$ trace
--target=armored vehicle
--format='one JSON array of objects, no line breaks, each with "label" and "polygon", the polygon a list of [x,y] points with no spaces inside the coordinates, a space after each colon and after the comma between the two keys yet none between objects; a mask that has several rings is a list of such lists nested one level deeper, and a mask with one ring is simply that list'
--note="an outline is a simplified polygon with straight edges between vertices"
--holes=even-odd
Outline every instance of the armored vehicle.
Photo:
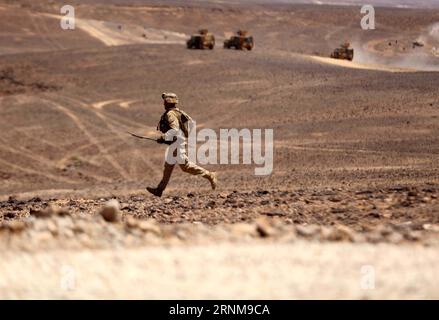
[{"label": "armored vehicle", "polygon": [[416,41],[412,43],[412,47],[413,49],[417,47],[424,47],[424,44],[422,42]]},{"label": "armored vehicle", "polygon": [[244,49],[251,50],[254,46],[254,41],[252,36],[248,36],[248,35],[247,31],[239,30],[236,35],[233,36],[229,39],[224,41],[224,48],[229,49],[234,48],[238,50],[242,50]]},{"label": "armored vehicle", "polygon": [[200,29],[197,34],[192,35],[191,37],[187,42],[187,48],[190,49],[208,49],[212,50],[214,48],[215,44],[215,38],[213,34],[209,33],[207,29]]},{"label": "armored vehicle", "polygon": [[335,49],[331,54],[331,58],[347,60],[352,61],[354,56],[354,49],[350,48],[350,44],[347,42],[345,43],[340,45],[340,47]]}]

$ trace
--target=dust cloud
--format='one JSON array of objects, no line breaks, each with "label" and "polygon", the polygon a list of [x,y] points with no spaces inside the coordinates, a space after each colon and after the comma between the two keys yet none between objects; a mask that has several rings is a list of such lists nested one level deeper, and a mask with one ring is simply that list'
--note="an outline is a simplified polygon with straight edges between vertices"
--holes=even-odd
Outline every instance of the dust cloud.
[{"label": "dust cloud", "polygon": [[354,62],[363,64],[380,65],[401,69],[408,69],[418,71],[431,71],[435,72],[439,71],[439,21],[429,27],[426,31],[413,40],[423,45],[422,47],[414,47],[407,45],[407,53],[400,54],[396,53],[391,56],[380,55],[380,53],[373,52],[376,50],[368,50],[366,46],[358,41],[351,43],[355,53]]}]

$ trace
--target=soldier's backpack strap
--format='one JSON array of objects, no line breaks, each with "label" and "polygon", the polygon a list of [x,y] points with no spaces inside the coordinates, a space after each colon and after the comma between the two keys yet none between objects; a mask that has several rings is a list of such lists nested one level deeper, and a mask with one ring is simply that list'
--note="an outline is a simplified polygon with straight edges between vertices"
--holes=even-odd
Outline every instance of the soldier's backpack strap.
[{"label": "soldier's backpack strap", "polygon": [[195,121],[185,112],[177,108],[173,110],[175,110],[179,114],[178,118],[180,127],[186,137],[188,137],[190,129],[191,129],[190,124]]},{"label": "soldier's backpack strap", "polygon": [[162,133],[166,133],[170,128],[167,115],[170,112],[175,112],[178,120],[180,129],[181,129],[186,137],[188,137],[190,129],[190,123],[194,122],[194,120],[185,112],[177,108],[169,110],[168,110],[162,115],[159,123],[157,127],[157,130],[161,131]]},{"label": "soldier's backpack strap", "polygon": [[166,133],[170,128],[167,118],[167,115],[170,110],[168,110],[163,113],[157,126],[157,130],[161,131],[162,133]]}]

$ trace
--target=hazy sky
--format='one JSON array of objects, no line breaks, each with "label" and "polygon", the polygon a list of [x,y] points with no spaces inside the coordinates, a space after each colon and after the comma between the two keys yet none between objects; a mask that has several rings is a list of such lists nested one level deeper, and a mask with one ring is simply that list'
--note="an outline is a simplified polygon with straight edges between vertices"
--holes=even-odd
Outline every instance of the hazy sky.
[{"label": "hazy sky", "polygon": [[[370,4],[380,6],[388,6],[411,7],[435,7],[439,8],[439,0],[216,0],[208,0],[209,2],[224,3],[244,3],[248,2],[259,3],[271,3],[275,2],[280,3],[303,3],[326,4],[332,4],[355,5],[361,5]],[[203,0],[197,0],[201,2],[205,0]]]},{"label": "hazy sky", "polygon": [[[97,3],[95,2],[104,3],[135,4],[139,5],[144,4],[149,4],[153,3],[166,4],[166,2],[174,4],[201,3],[205,2],[218,4],[218,5],[230,3],[238,3],[242,4],[249,3],[259,3],[264,4],[283,3],[287,4],[302,3],[312,4],[355,5],[359,6],[369,4],[376,6],[406,7],[423,8],[439,8],[439,0],[71,0],[76,3]],[[61,0],[53,0],[56,2],[65,2]]]}]

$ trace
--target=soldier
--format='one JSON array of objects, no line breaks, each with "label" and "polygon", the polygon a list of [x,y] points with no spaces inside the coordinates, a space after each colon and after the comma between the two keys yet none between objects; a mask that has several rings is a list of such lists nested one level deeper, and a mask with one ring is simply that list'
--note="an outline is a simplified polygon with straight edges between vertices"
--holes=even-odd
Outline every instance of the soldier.
[{"label": "soldier", "polygon": [[[184,133],[183,142],[179,147],[180,157],[179,166],[184,172],[201,176],[209,181],[213,190],[216,189],[217,183],[217,177],[215,172],[210,172],[194,163],[190,162],[186,154],[186,140],[188,136],[188,122],[192,120],[184,111],[180,110],[175,106],[178,104],[178,98],[176,94],[172,93],[163,93],[162,98],[164,102],[165,111],[161,118],[157,128],[162,132],[162,136],[156,142],[163,144],[170,140],[171,131],[175,132],[179,131]],[[169,163],[168,158],[164,165],[164,170],[162,179],[156,188],[148,187],[145,189],[154,195],[160,197],[165,189],[170,179],[175,164]]]}]

